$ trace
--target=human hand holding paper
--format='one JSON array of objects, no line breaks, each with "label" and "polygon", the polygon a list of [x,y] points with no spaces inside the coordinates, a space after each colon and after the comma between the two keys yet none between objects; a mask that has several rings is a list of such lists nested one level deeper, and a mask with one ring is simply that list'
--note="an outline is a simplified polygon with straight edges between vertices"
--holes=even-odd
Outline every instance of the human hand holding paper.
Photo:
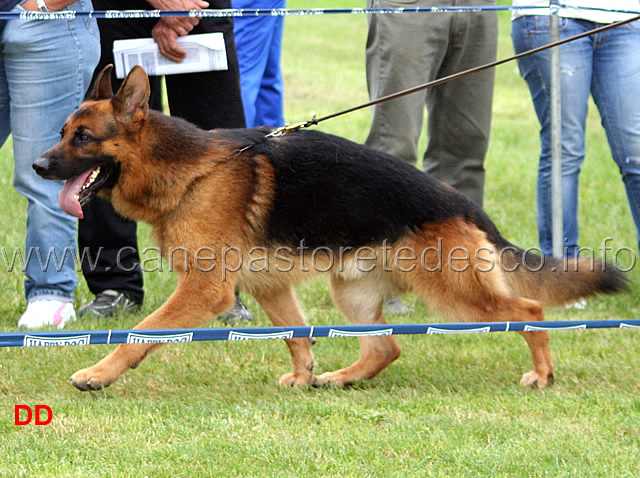
[{"label": "human hand holding paper", "polygon": [[[177,42],[178,37],[187,35],[199,22],[200,18],[188,17],[162,17],[154,27],[152,31],[152,35],[157,44],[159,49],[162,54],[172,61],[177,62],[182,62],[186,55],[185,51]],[[162,10],[201,10],[209,7],[209,3],[203,0],[150,0],[149,3],[156,8]]]}]

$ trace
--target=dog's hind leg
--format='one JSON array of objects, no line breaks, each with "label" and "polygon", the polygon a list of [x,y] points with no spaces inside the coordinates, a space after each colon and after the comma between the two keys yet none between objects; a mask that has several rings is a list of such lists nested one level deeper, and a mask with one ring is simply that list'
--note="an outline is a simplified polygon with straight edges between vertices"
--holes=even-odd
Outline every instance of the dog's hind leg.
[{"label": "dog's hind leg", "polygon": [[[293,287],[274,292],[270,291],[264,293],[254,292],[254,296],[269,318],[274,326],[304,326],[308,325],[297,301]],[[293,372],[282,375],[279,380],[279,384],[288,386],[309,385],[313,383],[313,370],[314,364],[310,338],[298,338],[294,339],[284,339],[290,351],[294,368]]]},{"label": "dog's hind leg", "polygon": [[[179,283],[175,291],[163,305],[138,324],[134,329],[166,329],[189,328],[195,327],[211,319],[220,313],[231,307],[234,302],[234,287],[232,283],[214,284],[201,280],[193,280],[183,279]],[[95,390],[104,388],[112,384],[126,371],[130,368],[134,368],[154,349],[163,344],[157,343],[138,343],[136,344],[121,344],[109,355],[92,367],[78,371],[71,378],[73,385],[82,390]]]},{"label": "dog's hind leg", "polygon": [[[330,283],[333,300],[338,309],[354,324],[386,324],[387,322],[382,312],[382,305],[387,295],[384,282],[373,277],[353,280],[346,280],[333,274],[330,278]],[[365,379],[374,377],[391,363],[400,355],[401,349],[395,338],[389,335],[359,337],[360,347],[360,357],[356,362],[345,368],[332,372],[322,374],[315,379],[315,385],[323,385],[330,384],[342,387]]]},{"label": "dog's hind leg", "polygon": [[[503,286],[502,272],[497,270],[490,272],[479,272],[470,269],[464,272],[443,271],[442,276],[435,282],[431,276],[415,283],[413,288],[434,311],[456,320],[470,322],[505,322],[540,321],[544,320],[541,304],[537,301],[514,296]],[[532,331],[530,332],[519,332],[525,339],[529,347],[533,363],[533,370],[524,374],[519,385],[540,388],[553,384],[553,364],[549,348],[550,337],[546,331]]]},{"label": "dog's hind leg", "polygon": [[[467,320],[471,319],[487,322],[492,321],[507,322],[530,321],[544,321],[541,304],[537,301],[516,297],[500,297],[495,299],[494,306],[488,310],[470,309]],[[520,381],[520,385],[536,388],[543,388],[553,384],[554,379],[553,370],[553,363],[549,349],[550,337],[547,331],[532,331],[528,332],[518,332],[526,341],[529,347],[533,363],[533,370],[524,374]]]},{"label": "dog's hind leg", "polygon": [[[422,262],[408,272],[395,271],[396,281],[401,281],[406,289],[410,289],[422,298],[424,303],[436,314],[458,321],[473,322],[497,322],[544,321],[540,302],[515,295],[509,286],[509,270],[502,267],[502,258],[496,251],[496,247],[487,241],[486,234],[470,223],[459,219],[440,224],[433,224],[411,237],[402,245],[419,253]],[[553,364],[549,348],[549,334],[544,331],[521,332],[527,342],[533,361],[533,370],[522,377],[520,385],[541,388],[553,384]]]}]

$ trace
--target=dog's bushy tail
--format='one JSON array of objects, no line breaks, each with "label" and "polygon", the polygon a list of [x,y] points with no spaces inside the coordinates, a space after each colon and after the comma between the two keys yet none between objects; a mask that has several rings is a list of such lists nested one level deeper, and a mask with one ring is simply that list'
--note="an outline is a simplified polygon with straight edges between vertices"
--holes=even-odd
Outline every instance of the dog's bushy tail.
[{"label": "dog's bushy tail", "polygon": [[503,251],[503,268],[509,286],[514,294],[518,296],[538,300],[544,306],[553,306],[562,305],[574,302],[580,299],[599,294],[612,294],[629,290],[629,281],[622,272],[615,268],[612,264],[593,258],[566,258],[560,259],[529,253],[517,248],[510,246]]}]

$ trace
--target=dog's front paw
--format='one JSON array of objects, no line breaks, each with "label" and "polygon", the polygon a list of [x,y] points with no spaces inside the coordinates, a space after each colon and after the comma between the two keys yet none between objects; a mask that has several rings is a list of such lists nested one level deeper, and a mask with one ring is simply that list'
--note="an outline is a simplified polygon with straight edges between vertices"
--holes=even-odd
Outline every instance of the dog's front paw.
[{"label": "dog's front paw", "polygon": [[100,390],[109,386],[115,381],[117,377],[111,377],[96,366],[77,371],[71,378],[71,381],[74,386],[80,390],[85,391]]},{"label": "dog's front paw", "polygon": [[279,385],[284,386],[294,387],[311,385],[314,380],[313,374],[305,374],[305,376],[301,376],[297,374],[293,373],[288,373],[281,376],[279,380]]},{"label": "dog's front paw", "polygon": [[544,374],[539,373],[534,370],[523,374],[519,384],[524,387],[539,388],[544,388],[553,384],[554,380],[554,377],[552,373]]}]

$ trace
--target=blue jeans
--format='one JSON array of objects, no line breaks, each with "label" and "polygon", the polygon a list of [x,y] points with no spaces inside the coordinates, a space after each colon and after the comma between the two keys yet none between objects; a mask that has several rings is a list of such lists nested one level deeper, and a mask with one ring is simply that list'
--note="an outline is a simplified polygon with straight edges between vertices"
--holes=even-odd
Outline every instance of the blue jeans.
[{"label": "blue jeans", "polygon": [[[637,55],[640,50],[640,23],[635,22],[565,44],[561,48],[561,84],[563,227],[566,255],[575,257],[578,246],[578,179],[585,152],[585,129],[589,95],[592,95],[600,113],[613,157],[621,173],[636,229],[640,231],[640,62]],[[545,51],[518,59],[520,72],[528,85],[541,128],[540,135],[541,148],[537,189],[537,210],[540,247],[545,254],[552,255],[550,104],[550,51]],[[517,53],[549,43],[549,16],[526,16],[512,22],[512,37],[514,48]],[[580,20],[560,18],[560,37],[565,38],[598,27],[596,23]]]},{"label": "blue jeans", "polygon": [[[280,65],[284,17],[280,16],[258,16],[254,17],[240,17],[234,18],[234,34],[240,70],[241,91],[247,127],[261,126],[265,125],[274,127],[284,125],[284,112],[283,99],[284,91],[283,78]],[[252,0],[232,0],[232,8],[284,8],[286,4],[285,0],[272,0],[268,2]]]},{"label": "blue jeans", "polygon": [[[90,83],[93,71],[99,59],[99,35],[95,19],[77,18],[73,20],[9,20],[4,29],[0,43],[0,146],[12,133],[15,163],[14,182],[15,189],[28,200],[25,259],[25,293],[27,300],[52,299],[71,302],[77,281],[75,269],[76,220],[62,211],[57,200],[63,182],[43,180],[32,169],[32,161],[59,141],[61,129],[67,118],[80,104]],[[90,0],[80,0],[67,8],[78,11],[93,10]],[[16,7],[13,11],[20,11],[22,7]]]}]

